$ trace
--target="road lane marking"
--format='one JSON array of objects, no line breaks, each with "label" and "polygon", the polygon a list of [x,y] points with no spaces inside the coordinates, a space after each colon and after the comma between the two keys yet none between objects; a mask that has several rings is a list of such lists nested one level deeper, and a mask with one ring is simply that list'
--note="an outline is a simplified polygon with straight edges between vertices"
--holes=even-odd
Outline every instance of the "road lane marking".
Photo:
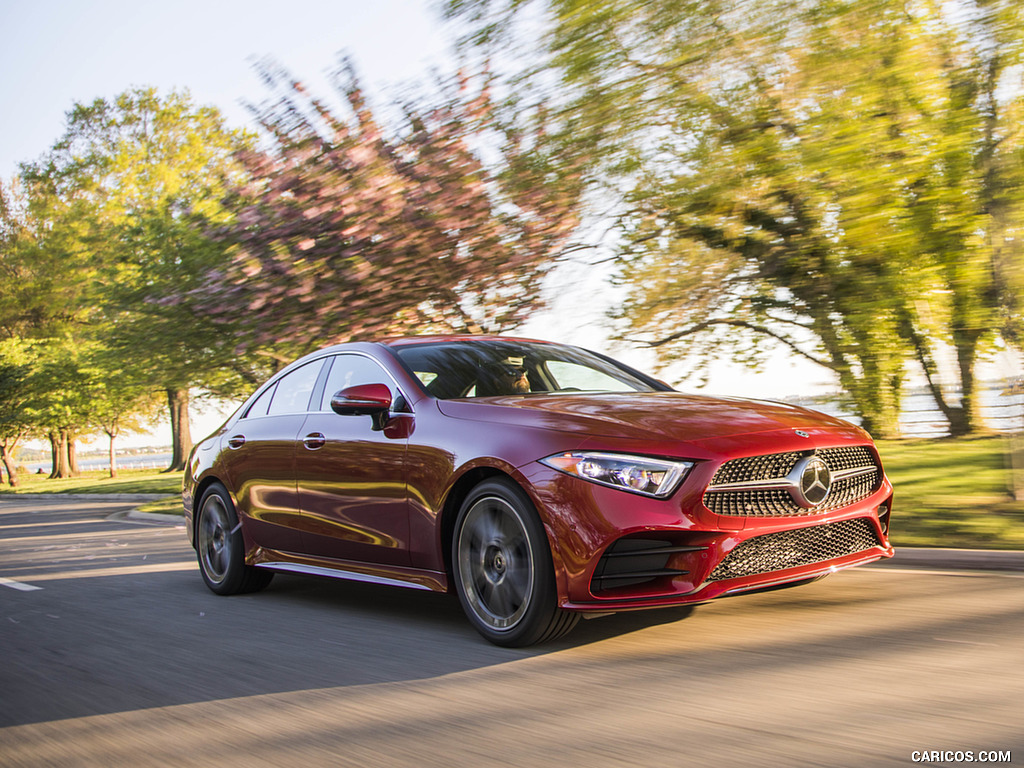
[{"label": "road lane marking", "polygon": [[156,530],[149,528],[123,529],[115,532],[106,530],[89,532],[57,533],[24,536],[14,535],[0,537],[0,543],[8,544],[23,543],[57,542],[85,540],[90,540],[102,541],[132,538],[138,540],[144,540],[148,537],[159,536],[173,536],[177,535],[174,531],[166,529]]},{"label": "road lane marking", "polygon": [[21,582],[16,580],[0,577],[0,585],[21,591],[31,591],[44,589],[41,587]]},{"label": "road lane marking", "polygon": [[935,637],[934,640],[940,642],[977,646],[994,647],[999,647],[999,645],[994,643],[977,642],[965,640],[944,638]]},{"label": "road lane marking", "polygon": [[61,526],[81,526],[86,524],[78,520],[66,520],[68,521],[44,522],[25,523],[15,524],[8,524],[0,525],[0,530],[8,530],[30,528],[39,528]]},{"label": "road lane marking", "polygon": [[[198,570],[198,563],[194,560],[187,561],[130,566],[111,567],[90,569],[67,570],[60,572],[43,573],[27,575],[34,581],[66,580],[70,579],[159,573],[192,570]],[[32,587],[37,590],[42,587]],[[0,579],[0,584],[4,580]]]}]

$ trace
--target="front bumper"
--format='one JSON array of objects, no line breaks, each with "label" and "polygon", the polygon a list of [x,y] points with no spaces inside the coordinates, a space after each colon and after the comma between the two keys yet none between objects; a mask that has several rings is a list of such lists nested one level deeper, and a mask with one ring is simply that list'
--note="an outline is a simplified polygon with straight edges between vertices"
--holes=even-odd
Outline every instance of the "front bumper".
[{"label": "front bumper", "polygon": [[808,580],[894,555],[887,536],[892,487],[884,476],[877,490],[853,505],[823,513],[771,518],[741,518],[716,515],[702,503],[703,485],[698,483],[685,487],[670,500],[659,500],[605,488],[560,474],[537,471],[530,478],[539,507],[543,511],[556,566],[560,607],[573,611],[608,612],[700,603],[723,596]]}]

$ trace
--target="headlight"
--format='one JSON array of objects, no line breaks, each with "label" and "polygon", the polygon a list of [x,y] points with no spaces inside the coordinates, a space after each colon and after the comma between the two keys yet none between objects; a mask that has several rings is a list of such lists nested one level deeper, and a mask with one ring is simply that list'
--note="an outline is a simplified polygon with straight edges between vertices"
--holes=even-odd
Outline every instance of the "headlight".
[{"label": "headlight", "polygon": [[580,451],[563,453],[544,458],[540,462],[555,469],[595,483],[659,498],[664,498],[672,494],[689,471],[695,462],[663,460],[631,455]]}]

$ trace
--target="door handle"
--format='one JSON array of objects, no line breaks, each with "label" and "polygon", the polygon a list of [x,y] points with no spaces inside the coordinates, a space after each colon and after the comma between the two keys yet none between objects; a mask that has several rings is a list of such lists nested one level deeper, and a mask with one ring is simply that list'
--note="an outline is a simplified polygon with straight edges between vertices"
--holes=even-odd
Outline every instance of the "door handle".
[{"label": "door handle", "polygon": [[303,440],[305,447],[310,450],[316,450],[323,447],[326,443],[326,439],[325,435],[319,432],[314,432],[307,435]]},{"label": "door handle", "polygon": [[230,437],[227,442],[229,447],[233,449],[237,449],[243,446],[246,441],[244,435],[235,435]]}]

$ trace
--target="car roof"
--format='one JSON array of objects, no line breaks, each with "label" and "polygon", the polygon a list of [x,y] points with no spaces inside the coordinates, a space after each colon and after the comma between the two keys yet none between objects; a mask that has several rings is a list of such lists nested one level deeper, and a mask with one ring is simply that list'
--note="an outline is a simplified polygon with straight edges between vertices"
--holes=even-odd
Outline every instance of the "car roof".
[{"label": "car roof", "polygon": [[379,340],[380,344],[391,347],[395,347],[452,342],[497,341],[512,342],[521,342],[545,344],[552,344],[552,342],[535,339],[498,335],[472,334],[453,334],[451,335],[433,335],[392,337]]}]

